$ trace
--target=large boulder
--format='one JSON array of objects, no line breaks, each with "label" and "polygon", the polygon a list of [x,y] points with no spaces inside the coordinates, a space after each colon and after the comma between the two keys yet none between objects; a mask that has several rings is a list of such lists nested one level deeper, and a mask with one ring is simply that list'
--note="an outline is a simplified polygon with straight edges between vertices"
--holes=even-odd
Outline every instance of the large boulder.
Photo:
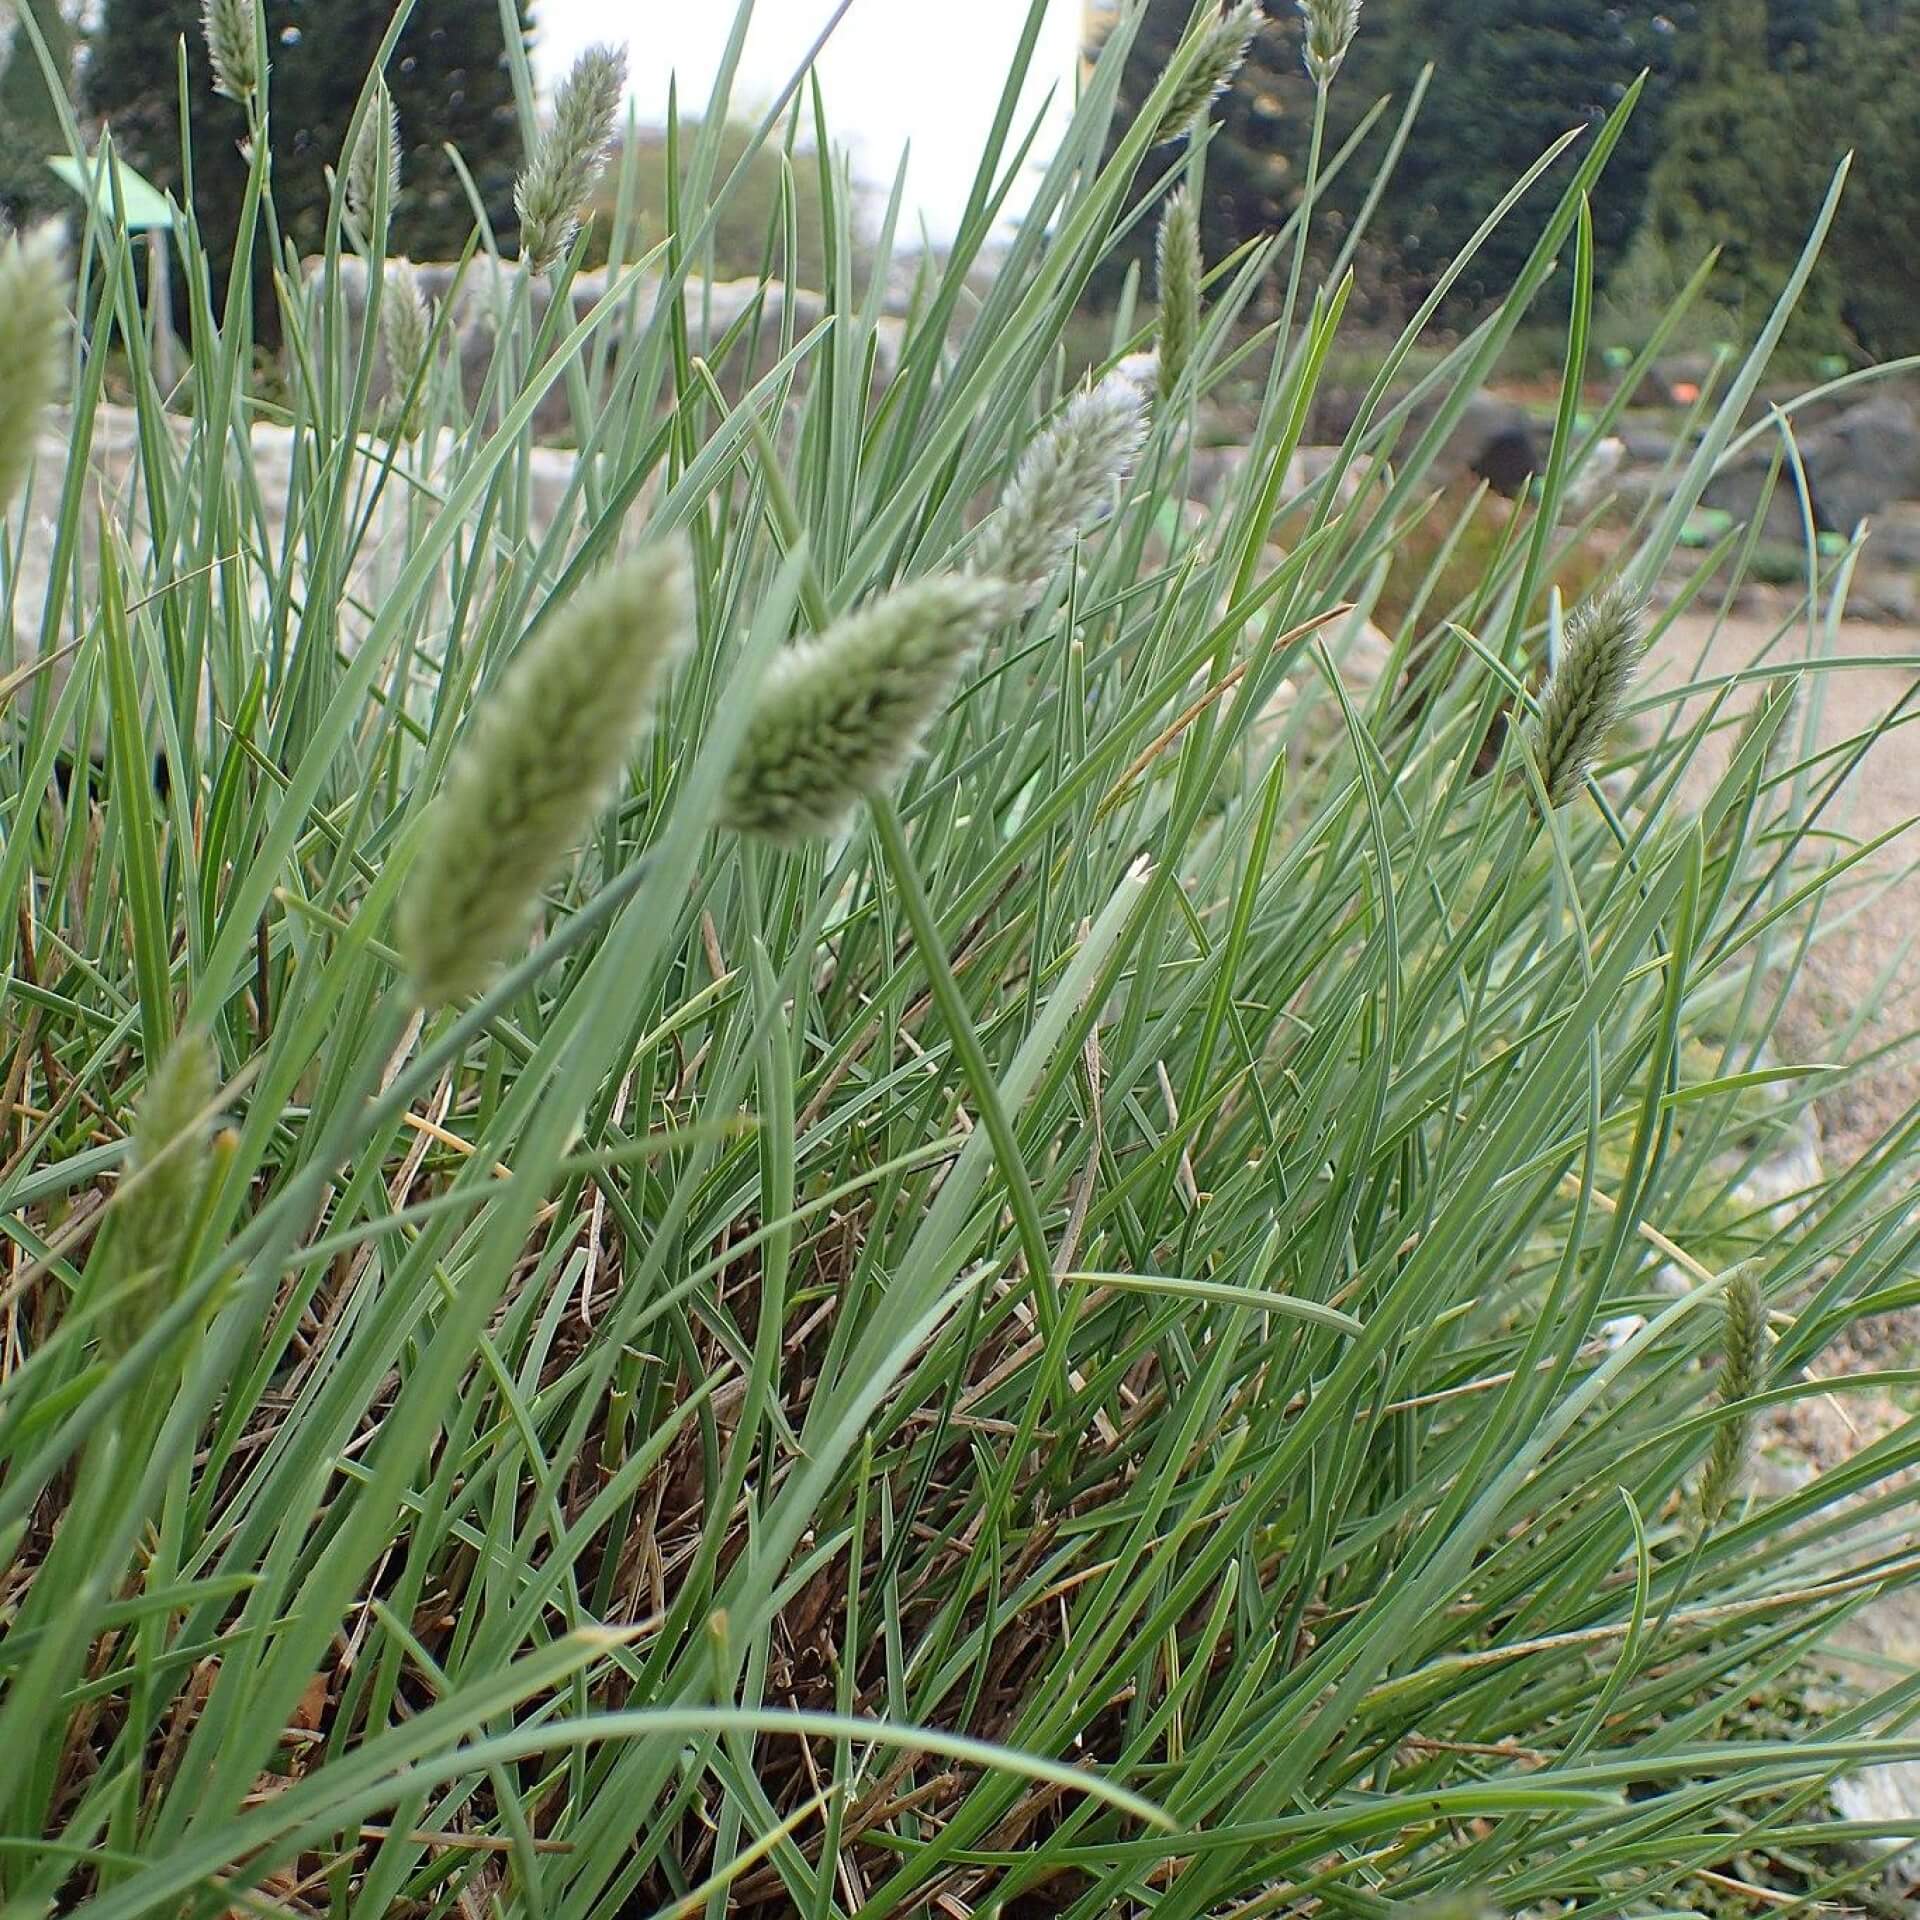
[{"label": "large boulder", "polygon": [[[1522,497],[1530,480],[1545,472],[1547,447],[1528,412],[1516,403],[1478,392],[1469,401],[1438,450],[1430,474],[1433,481],[1446,486],[1468,479],[1485,481],[1493,491],[1509,499]],[[1432,401],[1415,410],[1397,449],[1403,460],[1431,424],[1441,403]]]},{"label": "large boulder", "polygon": [[1920,501],[1893,501],[1873,516],[1870,533],[1851,584],[1848,607],[1849,616],[1876,617],[1907,624],[1920,617]]},{"label": "large boulder", "polygon": [[1316,388],[1311,403],[1305,437],[1311,443],[1336,445],[1344,443],[1359,418],[1366,396],[1366,388],[1323,383]]},{"label": "large boulder", "polygon": [[[1906,399],[1889,393],[1850,407],[1797,438],[1816,530],[1850,536],[1860,521],[1877,517],[1900,500],[1920,498],[1920,412]],[[1737,522],[1749,522],[1760,510],[1776,448],[1775,440],[1765,437],[1716,474],[1703,496],[1703,505],[1728,512]],[[1797,545],[1805,538],[1801,505],[1791,466],[1784,462],[1765,511],[1764,538]]]},{"label": "large boulder", "polygon": [[1725,513],[1734,522],[1745,526],[1757,517],[1763,518],[1762,538],[1777,544],[1800,544],[1805,536],[1802,509],[1791,469],[1783,465],[1769,492],[1772,458],[1771,447],[1752,447],[1716,473],[1702,493],[1701,506],[1713,512]]},{"label": "large boulder", "polygon": [[[1432,475],[1441,484],[1483,479],[1497,492],[1512,499],[1520,496],[1530,479],[1544,471],[1547,444],[1524,407],[1490,394],[1475,393],[1436,454]],[[1344,443],[1358,422],[1365,395],[1358,389],[1330,388],[1315,395],[1306,435],[1310,443],[1329,445]],[[1397,440],[1394,457],[1402,462],[1432,422],[1444,400],[1434,396],[1413,409]],[[1397,396],[1383,412],[1405,397]]]},{"label": "large boulder", "polygon": [[1240,481],[1250,456],[1250,449],[1243,445],[1196,446],[1190,457],[1187,485],[1187,499],[1209,509],[1214,508]]},{"label": "large boulder", "polygon": [[1896,568],[1920,578],[1920,501],[1900,501],[1892,504],[1875,520],[1867,550],[1872,563],[1881,567]]},{"label": "large boulder", "polygon": [[1887,393],[1857,405],[1802,440],[1801,452],[1820,527],[1844,534],[1898,500],[1920,497],[1920,414],[1907,400]]}]

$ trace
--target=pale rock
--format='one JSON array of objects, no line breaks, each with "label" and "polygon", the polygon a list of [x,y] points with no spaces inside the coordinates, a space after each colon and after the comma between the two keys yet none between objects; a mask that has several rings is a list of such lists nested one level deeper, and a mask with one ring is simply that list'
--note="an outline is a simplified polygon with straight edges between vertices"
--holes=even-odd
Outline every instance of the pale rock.
[{"label": "pale rock", "polygon": [[1905,1883],[1920,1866],[1920,1762],[1902,1762],[1861,1771],[1835,1781],[1829,1793],[1834,1807],[1844,1820],[1890,1824],[1896,1829],[1893,1836],[1868,1843],[1875,1854],[1887,1853],[1886,1872],[1890,1882]]},{"label": "pale rock", "polygon": [[[398,451],[396,471],[374,495],[389,448],[368,438],[356,449],[352,499],[370,511],[333,613],[332,644],[349,656],[363,642],[452,484],[459,443],[446,434]],[[205,590],[190,560],[163,575],[154,558],[149,505],[136,420],[130,409],[102,404],[93,422],[75,555],[83,610],[95,605],[102,535],[110,527],[132,564],[126,593],[131,604],[171,590]],[[0,674],[30,664],[43,649],[60,650],[72,639],[70,588],[47,629],[45,610],[60,499],[76,437],[70,420],[55,415],[42,432],[24,535],[10,561],[0,563]],[[287,525],[301,450],[290,428],[255,421],[249,435],[260,516],[241,500],[242,545],[218,571],[218,592],[245,591],[256,620],[267,617],[274,581],[259,555],[262,547],[276,570],[287,547]],[[524,544],[495,534],[490,551],[465,563],[483,569],[474,607],[484,609],[490,591],[523,568],[561,518],[584,510],[567,502],[578,462],[568,450],[529,448],[525,468],[528,537]],[[451,606],[451,570],[444,561],[425,591],[424,623],[444,622]],[[177,458],[190,449],[192,422],[171,416],[166,425]],[[643,496],[626,518],[622,542],[640,538],[647,524]],[[63,662],[52,670],[56,697],[68,667]],[[188,528],[185,555],[198,547],[197,529]],[[24,686],[15,699],[33,697]]]},{"label": "pale rock", "polygon": [[[485,402],[498,351],[499,327],[512,309],[520,263],[478,257],[461,270],[457,262],[415,262],[419,290],[431,302],[450,305],[447,324],[466,405],[475,410]],[[822,294],[746,279],[720,282],[688,281],[680,297],[692,353],[716,357],[731,330],[757,313],[757,348],[750,371],[757,377],[769,368],[789,322],[796,340],[819,325],[828,313]],[[642,334],[655,315],[664,285],[658,277],[637,276],[603,323],[587,354],[617,368],[625,341]],[[531,422],[535,439],[546,443],[574,437],[576,417],[565,376],[546,389]],[[348,345],[359,341],[367,308],[368,275],[365,261],[349,255],[339,261],[339,295]],[[620,282],[602,268],[576,274],[568,289],[572,326],[584,321]],[[881,315],[874,327],[875,379],[884,386],[897,370],[905,339],[905,322]],[[524,295],[535,335],[553,304],[551,283],[542,277],[529,282]],[[301,283],[319,319],[325,279],[325,262],[314,256],[303,263]],[[723,385],[739,388],[740,354],[729,351],[713,368]],[[371,373],[370,397],[377,402],[387,397],[389,376],[382,357]]]}]

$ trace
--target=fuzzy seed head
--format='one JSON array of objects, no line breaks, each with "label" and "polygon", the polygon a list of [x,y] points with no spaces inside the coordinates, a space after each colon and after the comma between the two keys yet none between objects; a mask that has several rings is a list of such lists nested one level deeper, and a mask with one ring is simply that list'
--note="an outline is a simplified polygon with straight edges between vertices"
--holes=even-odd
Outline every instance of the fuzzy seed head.
[{"label": "fuzzy seed head", "polygon": [[1541,695],[1534,740],[1549,803],[1556,810],[1578,796],[1615,727],[1644,650],[1645,602],[1637,592],[1617,581],[1597,591],[1570,616],[1566,624],[1562,654]]},{"label": "fuzzy seed head", "polygon": [[929,728],[946,707],[968,665],[1011,610],[1017,595],[1001,580],[941,574],[902,586],[778,657],[756,692],[751,720],[728,780],[722,806],[722,822],[737,831],[785,845],[836,832],[862,798],[890,786],[908,767]]},{"label": "fuzzy seed head", "polygon": [[1071,551],[1076,537],[1110,501],[1131,470],[1146,436],[1147,397],[1130,375],[1116,371],[1070,400],[1025,453],[994,514],[983,524],[974,548],[973,567],[977,574],[1013,584],[1031,607]]},{"label": "fuzzy seed head", "polygon": [[260,81],[257,53],[254,0],[203,0],[202,22],[216,92],[244,105],[257,91]]},{"label": "fuzzy seed head", "polygon": [[[381,312],[382,349],[386,361],[392,400],[396,408],[401,408],[427,361],[432,343],[434,312],[421,290],[417,273],[411,261],[393,260],[386,263]],[[417,403],[399,419],[396,429],[399,438],[412,438],[419,430]]]},{"label": "fuzzy seed head", "polygon": [[1304,59],[1307,71],[1318,87],[1324,87],[1331,84],[1346,56],[1358,31],[1362,0],[1296,0],[1306,24]]},{"label": "fuzzy seed head", "polygon": [[1766,724],[1779,715],[1778,725],[1764,755],[1761,770],[1763,779],[1771,777],[1792,748],[1794,724],[1798,714],[1803,684],[1802,678],[1797,675],[1790,679],[1773,681],[1755,702],[1740,729],[1732,755],[1736,760]]},{"label": "fuzzy seed head", "polygon": [[1189,187],[1183,186],[1168,201],[1159,230],[1156,253],[1159,300],[1159,393],[1163,404],[1172,398],[1190,364],[1199,330],[1201,314],[1201,284],[1204,268],[1198,217]]},{"label": "fuzzy seed head", "polygon": [[1255,34],[1266,22],[1258,0],[1240,0],[1225,12],[1209,19],[1182,49],[1191,49],[1192,59],[1184,67],[1184,77],[1168,105],[1157,137],[1165,141],[1184,135],[1230,85],[1244,61]]},{"label": "fuzzy seed head", "polygon": [[515,186],[515,204],[521,223],[521,251],[536,272],[548,272],[571,246],[584,210],[603,169],[627,80],[626,52],[609,44],[586,48],[555,95],[553,120]]},{"label": "fuzzy seed head", "polygon": [[217,1062],[204,1034],[183,1032],[151,1072],[136,1114],[128,1166],[130,1181],[120,1212],[118,1298],[102,1336],[111,1352],[124,1352],[141,1336],[156,1307],[156,1289],[164,1284],[182,1253],[204,1193],[209,1172],[208,1117],[218,1089]]},{"label": "fuzzy seed head", "polygon": [[519,656],[472,718],[431,808],[400,911],[399,943],[420,1002],[431,1009],[476,990],[525,937],[535,917],[540,891],[588,829],[623,772],[630,749],[649,718],[658,682],[687,640],[692,619],[689,565],[680,543],[662,543],[629,558],[582,589],[524,644]]},{"label": "fuzzy seed head", "polygon": [[346,161],[345,180],[347,207],[365,226],[373,220],[379,180],[387,181],[387,205],[391,213],[400,193],[402,148],[398,110],[384,81],[380,81]]},{"label": "fuzzy seed head", "polygon": [[[1767,1347],[1766,1310],[1763,1291],[1750,1265],[1736,1270],[1723,1294],[1724,1354],[1716,1399],[1723,1408],[1731,1408],[1751,1398],[1763,1384]],[[1717,1524],[1739,1488],[1749,1454],[1753,1424],[1752,1410],[1730,1414],[1716,1429],[1699,1489],[1699,1525],[1703,1533]]]},{"label": "fuzzy seed head", "polygon": [[1399,1920],[1498,1920],[1498,1910],[1483,1894],[1468,1891],[1447,1893],[1412,1902],[1393,1902],[1391,1912]]},{"label": "fuzzy seed head", "polygon": [[46,227],[27,235],[10,238],[0,245],[0,516],[7,512],[24,481],[46,412],[58,384],[66,317],[67,276],[64,253],[56,228]]}]

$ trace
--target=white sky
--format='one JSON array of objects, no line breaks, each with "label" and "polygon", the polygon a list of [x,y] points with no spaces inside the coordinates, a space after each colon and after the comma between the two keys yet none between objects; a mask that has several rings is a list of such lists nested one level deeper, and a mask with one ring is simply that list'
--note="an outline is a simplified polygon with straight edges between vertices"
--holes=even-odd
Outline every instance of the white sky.
[{"label": "white sky", "polygon": [[[922,217],[937,238],[949,236],[960,215],[1027,11],[1028,0],[854,0],[818,64],[828,119],[836,143],[850,149],[858,176],[888,185],[902,149],[912,144],[902,234]],[[669,76],[677,72],[682,114],[702,112],[733,23],[734,0],[536,0],[536,63],[548,87],[584,45],[605,39],[628,44],[633,99],[643,120],[664,117]],[[735,118],[763,108],[777,95],[833,13],[836,0],[757,0],[735,89]],[[1052,0],[1022,105],[1036,112],[1049,84],[1058,82],[1053,124],[1069,112],[1083,11],[1082,0]],[[1036,164],[1051,149],[1044,135],[1035,148]]]}]

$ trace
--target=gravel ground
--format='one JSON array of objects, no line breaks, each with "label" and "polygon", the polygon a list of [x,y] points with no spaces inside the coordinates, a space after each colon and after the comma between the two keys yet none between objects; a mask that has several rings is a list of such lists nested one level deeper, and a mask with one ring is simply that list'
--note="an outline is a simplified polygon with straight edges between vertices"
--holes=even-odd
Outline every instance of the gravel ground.
[{"label": "gravel ground", "polygon": [[[1777,1033],[1779,1052],[1792,1061],[1879,1056],[1859,1076],[1821,1101],[1822,1157],[1830,1174],[1854,1162],[1920,1097],[1920,906],[1920,830],[1920,761],[1915,735],[1903,726],[1875,742],[1822,816],[1822,826],[1854,844],[1893,834],[1865,865],[1862,884],[1847,904],[1863,903],[1814,948]],[[1756,664],[1825,656],[1863,663],[1825,672],[1807,685],[1806,698],[1819,701],[1817,741],[1831,748],[1867,733],[1904,700],[1920,719],[1920,665],[1920,629],[1873,623],[1847,622],[1828,646],[1824,635],[1810,638],[1803,623],[1781,634],[1786,614],[1745,610],[1716,626],[1711,616],[1684,615],[1659,642],[1642,681],[1646,690],[1675,689]],[[1771,1419],[1763,1443],[1789,1481],[1832,1467],[1903,1423],[1907,1411],[1886,1393],[1857,1391],[1797,1402]],[[1818,1370],[1829,1377],[1913,1364],[1920,1351],[1920,1311],[1907,1311],[1856,1325],[1843,1344],[1822,1356]],[[1689,789],[1699,797],[1726,766],[1737,730],[1728,726],[1709,740]],[[1687,695],[1685,713],[1697,717],[1711,696]],[[1870,1003],[1874,1011],[1850,1042],[1846,1029]],[[1732,703],[1743,713],[1756,696],[1742,687]]]},{"label": "gravel ground", "polygon": [[[1822,818],[1822,825],[1862,842],[1893,830],[1896,836],[1873,856],[1866,869],[1880,895],[1816,945],[1779,1037],[1783,1054],[1805,1060],[1831,1058],[1858,1009],[1878,993],[1882,1003],[1848,1051],[1855,1059],[1881,1048],[1894,1050],[1821,1106],[1829,1165],[1846,1166],[1920,1097],[1920,1048],[1910,1043],[1920,1025],[1920,873],[1912,870],[1920,855],[1920,758],[1914,734],[1902,726],[1877,740]],[[1910,717],[1920,721],[1920,667],[1900,663],[1920,658],[1920,629],[1854,621],[1843,626],[1830,650],[1834,656],[1871,663],[1826,671],[1806,694],[1820,703],[1818,739],[1827,748],[1867,732],[1905,699]],[[1663,636],[1645,673],[1646,690],[1678,687],[1765,661],[1774,663],[1826,653],[1824,641],[1810,642],[1803,623],[1780,637],[1780,617],[1747,611],[1715,626],[1708,616],[1685,615]],[[1702,757],[1700,787],[1721,772],[1732,749],[1733,728],[1717,731]],[[1754,695],[1742,688],[1734,700],[1743,712]],[[1688,697],[1690,716],[1705,705],[1705,695]]]}]

